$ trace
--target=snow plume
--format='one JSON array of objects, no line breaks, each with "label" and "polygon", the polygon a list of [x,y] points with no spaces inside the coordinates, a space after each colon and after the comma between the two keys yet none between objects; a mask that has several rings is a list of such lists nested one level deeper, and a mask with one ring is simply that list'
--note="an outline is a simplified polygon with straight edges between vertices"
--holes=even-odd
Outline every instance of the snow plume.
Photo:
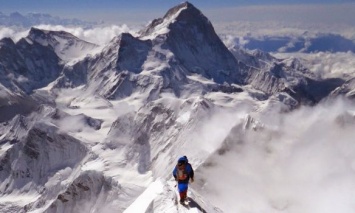
[{"label": "snow plume", "polygon": [[201,122],[198,126],[190,136],[191,142],[193,143],[189,143],[189,150],[194,151],[188,156],[194,155],[198,149],[208,154],[215,152],[216,148],[220,146],[224,139],[228,134],[232,127],[242,120],[246,113],[250,111],[250,106],[246,105],[240,105],[237,112],[226,111],[222,110],[216,110],[211,117],[201,120]]},{"label": "snow plume", "polygon": [[[206,99],[214,98],[212,94],[205,99],[197,98],[193,101],[194,103],[190,106],[184,106],[184,105],[177,107],[177,105],[173,108],[181,108],[182,110],[177,113],[177,126],[184,125],[183,129],[179,130],[179,137],[173,141],[173,144],[178,144],[177,148],[172,150],[172,152],[169,157],[170,162],[174,162],[178,157],[186,155],[192,163],[194,167],[198,167],[202,163],[213,153],[220,147],[223,141],[227,136],[232,127],[243,120],[244,116],[254,108],[248,101],[241,103],[231,103],[226,100],[220,100],[217,102],[221,105],[214,105]],[[167,175],[165,166],[162,172],[161,167],[158,173]],[[238,111],[232,110],[226,105],[231,104],[233,105],[233,109],[238,108]],[[170,177],[170,169],[171,165],[167,165],[169,168],[168,176]],[[166,157],[163,164],[167,163],[168,161]]]},{"label": "snow plume", "polygon": [[355,115],[355,107],[353,103],[339,99],[321,104],[315,107],[303,107],[288,114],[274,114],[258,118],[263,125],[253,125],[258,127],[248,129],[246,125],[233,129],[234,134],[229,139],[228,149],[221,151],[210,157],[204,165],[198,168],[196,176],[200,194],[204,194],[206,199],[212,201],[225,212],[245,212],[256,213],[260,212],[315,213],[331,213],[335,212],[350,213],[355,211],[355,203],[353,199],[355,195],[355,145],[354,141]]},{"label": "snow plume", "polygon": [[[79,38],[92,43],[102,45],[107,43],[113,38],[121,34],[121,33],[128,32],[134,34],[135,32],[134,30],[129,28],[127,25],[124,24],[119,26],[115,25],[98,27],[89,28],[77,27],[68,27],[60,25],[43,25],[33,26],[39,29],[47,30],[60,31],[65,31],[70,33]],[[27,36],[29,29],[5,27],[0,29],[0,39],[5,37],[9,37],[16,41],[22,38]]]}]

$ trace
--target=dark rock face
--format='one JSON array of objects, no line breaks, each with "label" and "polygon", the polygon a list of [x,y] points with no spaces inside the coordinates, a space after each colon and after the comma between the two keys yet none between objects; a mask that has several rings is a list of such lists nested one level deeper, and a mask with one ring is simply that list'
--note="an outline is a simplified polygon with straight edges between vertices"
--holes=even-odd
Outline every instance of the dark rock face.
[{"label": "dark rock face", "polygon": [[[75,204],[84,201],[89,201],[96,198],[100,193],[109,193],[112,188],[111,182],[110,178],[103,176],[103,174],[93,171],[86,171],[73,181],[69,186],[65,192],[58,195],[57,199],[49,208],[46,212],[57,212],[58,205],[63,205],[63,203],[69,202],[69,207],[74,208]],[[77,210],[81,206],[76,206]]]},{"label": "dark rock face", "polygon": [[355,78],[354,78],[347,81],[343,84],[338,86],[337,88],[333,90],[330,96],[332,97],[336,97],[337,96],[342,95],[351,99],[354,99],[355,97]]},{"label": "dark rock face", "polygon": [[46,86],[50,82],[58,78],[62,68],[60,64],[60,60],[53,50],[52,48],[47,47],[35,42],[30,41],[24,38],[15,44],[7,39],[0,44],[0,71],[1,75],[0,79],[0,83],[6,87],[14,91],[23,91],[29,94],[34,89]]},{"label": "dark rock face", "polygon": [[213,87],[211,89],[212,92],[221,92],[229,94],[232,93],[236,93],[243,92],[243,89],[239,87],[236,87],[232,85],[224,84],[223,85],[217,84],[218,85],[213,85]]},{"label": "dark rock face", "polygon": [[0,123],[11,119],[17,115],[26,115],[30,113],[35,110],[38,106],[38,103],[37,103],[30,97],[24,94],[22,96],[20,95],[8,94],[8,95],[1,97],[0,95]]},{"label": "dark rock face", "polygon": [[308,95],[311,96],[311,100],[313,100],[313,103],[317,103],[323,99],[327,97],[337,88],[344,84],[344,80],[339,78],[335,78],[318,80],[307,78],[307,85],[304,86],[305,89]]},{"label": "dark rock face", "polygon": [[9,38],[5,38],[0,41],[0,115],[0,122],[8,120],[12,118],[17,114],[27,114],[33,111],[38,105],[34,99],[28,95],[35,89],[46,86],[57,78],[61,72],[62,66],[58,57],[52,48],[34,42],[27,38],[23,38],[19,42],[15,43]]},{"label": "dark rock face", "polygon": [[[64,66],[63,60],[70,56],[74,57],[77,55],[69,52],[78,52],[92,49],[97,47],[97,45],[81,40],[69,33],[62,31],[49,31],[32,28],[31,29],[27,37],[22,39],[15,43],[9,38],[2,39],[0,42],[0,83],[6,87],[13,91],[31,94],[33,90],[46,86],[51,82],[57,79],[60,75]],[[76,51],[69,51],[74,49]]]},{"label": "dark rock face", "polygon": [[30,183],[36,187],[46,183],[48,177],[58,171],[67,168],[74,168],[87,154],[87,149],[81,142],[74,138],[65,134],[57,134],[57,128],[43,124],[37,124],[28,131],[27,137],[21,139],[5,152],[7,154],[0,156],[0,180],[7,183],[7,187],[1,189],[2,192],[10,191],[17,189],[21,189],[25,184]]},{"label": "dark rock face", "polygon": [[134,37],[130,34],[124,32],[121,36],[120,47],[118,53],[117,65],[116,66],[117,70],[122,71],[128,70],[131,72],[136,73],[140,73],[142,70],[142,66],[145,61],[146,61],[148,53],[151,49],[152,45],[151,41],[142,41]]}]

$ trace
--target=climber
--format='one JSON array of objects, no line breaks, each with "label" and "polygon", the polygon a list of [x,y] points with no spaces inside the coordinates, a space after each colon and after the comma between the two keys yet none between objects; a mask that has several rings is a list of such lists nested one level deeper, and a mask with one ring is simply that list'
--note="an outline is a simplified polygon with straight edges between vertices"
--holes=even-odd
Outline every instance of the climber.
[{"label": "climber", "polygon": [[191,179],[191,183],[194,182],[194,172],[192,167],[190,163],[188,163],[188,160],[186,156],[185,156],[178,158],[178,162],[173,171],[173,175],[175,179],[178,183],[178,188],[180,196],[180,203],[182,203],[186,200],[187,196],[188,184],[190,179]]}]

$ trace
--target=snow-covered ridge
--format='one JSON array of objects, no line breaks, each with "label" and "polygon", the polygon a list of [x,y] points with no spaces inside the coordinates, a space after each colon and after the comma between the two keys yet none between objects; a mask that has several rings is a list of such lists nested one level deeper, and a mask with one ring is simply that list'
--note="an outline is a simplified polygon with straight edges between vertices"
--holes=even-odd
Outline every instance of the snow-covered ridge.
[{"label": "snow-covered ridge", "polygon": [[49,46],[53,48],[56,53],[62,60],[66,61],[70,60],[74,60],[78,58],[83,57],[95,50],[95,48],[98,48],[98,45],[87,42],[79,39],[71,34],[64,31],[54,31],[42,30],[32,27],[27,37],[30,41],[34,42],[38,42],[40,44],[44,46]]},{"label": "snow-covered ridge", "polygon": [[169,25],[175,21],[181,11],[187,9],[187,5],[186,4],[182,4],[168,11],[166,14],[163,18],[155,19],[148,25],[146,29],[140,32],[141,36],[140,34],[141,39],[145,40],[146,39],[153,39],[159,35],[167,34],[169,31]]}]

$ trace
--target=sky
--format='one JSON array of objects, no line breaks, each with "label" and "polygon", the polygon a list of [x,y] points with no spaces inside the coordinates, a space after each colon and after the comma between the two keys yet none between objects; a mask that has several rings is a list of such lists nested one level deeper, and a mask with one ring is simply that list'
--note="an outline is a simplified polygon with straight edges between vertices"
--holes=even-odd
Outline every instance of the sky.
[{"label": "sky", "polygon": [[[158,16],[159,17],[164,14],[166,10],[182,2],[179,0],[110,0],[52,0],[0,0],[0,12],[10,13],[11,12],[18,11],[22,13],[36,12],[47,13],[63,17],[76,18],[82,18],[91,21],[99,21],[103,20],[107,22],[114,22],[115,20],[130,21],[142,21],[146,19],[152,19]],[[190,0],[190,2],[203,11],[207,12],[211,11],[216,13],[228,8],[236,8],[253,6],[298,5],[311,4],[322,5],[329,4],[333,5],[350,4],[355,4],[355,0]],[[223,17],[223,13],[217,14],[221,20]]]},{"label": "sky", "polygon": [[[183,1],[177,0],[129,0],[131,1],[123,0],[78,0],[74,1],[70,0],[50,0],[52,1],[44,0],[14,0],[10,1],[6,0],[0,0],[2,8],[8,8],[15,9],[19,8],[28,9],[80,9],[78,8],[86,9],[90,9],[94,8],[99,9],[117,9],[121,8],[130,9],[143,8],[141,9],[154,8],[162,8],[171,6],[179,3]],[[355,2],[354,0],[192,0],[188,1],[198,6],[207,8],[212,7],[223,7],[253,5],[264,5],[287,4],[322,4],[329,3],[336,4],[348,2]]]}]

